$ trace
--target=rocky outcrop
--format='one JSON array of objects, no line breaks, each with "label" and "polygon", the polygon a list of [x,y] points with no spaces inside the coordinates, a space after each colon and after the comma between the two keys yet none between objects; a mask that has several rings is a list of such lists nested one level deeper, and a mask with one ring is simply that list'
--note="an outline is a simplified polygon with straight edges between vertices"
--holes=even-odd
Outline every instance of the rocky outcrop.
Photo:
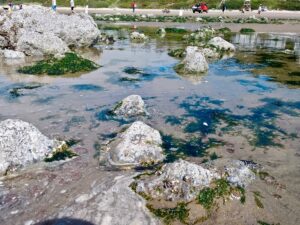
[{"label": "rocky outcrop", "polygon": [[140,194],[155,199],[163,199],[169,201],[189,201],[194,200],[201,190],[206,187],[214,187],[216,182],[222,178],[227,180],[229,185],[233,187],[240,187],[244,188],[252,182],[255,178],[254,172],[252,172],[253,166],[244,162],[244,161],[228,159],[221,159],[215,160],[199,165],[198,165],[181,159],[173,163],[166,164],[158,171],[153,175],[143,177],[135,182],[135,191]]},{"label": "rocky outcrop", "polygon": [[113,114],[117,116],[129,117],[133,117],[146,114],[145,105],[145,104],[141,96],[137,95],[130,95],[118,103],[117,104],[113,110]]},{"label": "rocky outcrop", "polygon": [[206,72],[209,68],[208,64],[204,55],[198,48],[199,47],[189,46],[186,49],[186,55],[182,62],[178,65],[176,67],[177,72],[185,74],[194,73],[201,73]]},{"label": "rocky outcrop", "polygon": [[143,42],[147,40],[148,38],[145,34],[141,33],[134,31],[136,32],[132,32],[130,35],[130,39],[133,41],[139,42]]},{"label": "rocky outcrop", "polygon": [[45,136],[35,127],[31,124],[20,120],[16,120],[8,119],[0,122],[0,173],[4,174],[9,171],[12,171],[18,168],[35,162],[43,159],[50,154],[54,150],[60,147],[62,143],[58,141],[49,139]]},{"label": "rocky outcrop", "polygon": [[163,150],[161,147],[162,141],[160,133],[156,130],[147,125],[141,121],[137,121],[132,124],[129,128],[122,133],[113,141],[109,144],[108,148],[109,150],[108,155],[109,163],[114,166],[126,167],[145,166],[153,164],[160,162],[164,159]]},{"label": "rocky outcrop", "polygon": [[26,6],[23,10],[14,11],[10,14],[0,14],[0,34],[1,32],[0,45],[1,48],[7,48],[22,51],[27,55],[54,54],[61,54],[69,50],[68,46],[77,48],[84,47],[88,47],[94,44],[97,40],[100,33],[96,24],[90,16],[84,13],[80,14],[64,15],[53,12],[51,9],[40,6]]},{"label": "rocky outcrop", "polygon": [[220,51],[235,51],[235,46],[232,44],[228,42],[220,37],[215,37],[211,39],[208,43],[208,45],[212,46],[216,48]]},{"label": "rocky outcrop", "polygon": [[189,201],[195,198],[196,196],[203,187],[209,186],[212,181],[220,177],[218,173],[212,170],[205,169],[204,167],[183,160],[179,160],[179,161],[172,163],[164,165],[157,175],[145,180],[138,181],[136,189],[137,193],[144,193],[154,198],[158,198],[168,200],[178,200],[183,199]]}]

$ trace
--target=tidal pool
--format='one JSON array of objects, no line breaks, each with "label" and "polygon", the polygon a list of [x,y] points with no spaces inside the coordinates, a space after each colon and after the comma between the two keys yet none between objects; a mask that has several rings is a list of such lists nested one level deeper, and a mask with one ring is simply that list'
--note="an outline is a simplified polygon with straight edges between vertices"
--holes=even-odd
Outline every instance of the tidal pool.
[{"label": "tidal pool", "polygon": [[[92,51],[83,52],[85,56],[103,66],[92,73],[61,76],[37,76],[17,74],[18,65],[11,62],[1,62],[0,73],[0,119],[17,118],[32,123],[48,136],[64,139],[74,139],[81,140],[80,145],[97,153],[104,140],[111,137],[121,129],[121,125],[132,122],[116,120],[105,113],[119,101],[130,94],[141,95],[147,106],[149,116],[140,118],[162,133],[168,162],[181,157],[187,157],[197,161],[207,160],[210,154],[214,153],[219,157],[228,157],[256,161],[267,167],[277,179],[286,184],[290,193],[286,201],[290,200],[289,207],[296,207],[299,199],[300,125],[300,60],[300,37],[295,35],[265,34],[253,34],[249,35],[235,34],[230,39],[239,48],[234,56],[211,62],[209,71],[201,76],[180,76],[173,69],[179,60],[168,56],[168,50],[183,47],[183,43],[177,40],[168,40],[161,37],[152,38],[146,43],[130,43],[127,30],[110,31],[118,40],[112,45],[100,45]],[[294,213],[291,220],[295,221],[299,218]],[[92,153],[88,159],[97,161]],[[294,50],[293,54],[285,49]]]}]

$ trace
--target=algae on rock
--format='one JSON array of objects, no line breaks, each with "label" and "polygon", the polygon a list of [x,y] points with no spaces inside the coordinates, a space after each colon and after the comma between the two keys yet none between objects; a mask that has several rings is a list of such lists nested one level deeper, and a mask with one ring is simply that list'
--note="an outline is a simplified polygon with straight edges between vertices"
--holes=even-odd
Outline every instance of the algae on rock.
[{"label": "algae on rock", "polygon": [[18,70],[19,73],[30,74],[40,75],[44,74],[53,75],[62,75],[67,73],[86,72],[94,70],[100,67],[99,66],[99,65],[87,59],[85,59],[81,57],[74,53],[69,52],[71,53],[66,53],[64,57],[59,59],[54,57],[51,57],[48,59],[37,62],[35,65],[23,67]]}]

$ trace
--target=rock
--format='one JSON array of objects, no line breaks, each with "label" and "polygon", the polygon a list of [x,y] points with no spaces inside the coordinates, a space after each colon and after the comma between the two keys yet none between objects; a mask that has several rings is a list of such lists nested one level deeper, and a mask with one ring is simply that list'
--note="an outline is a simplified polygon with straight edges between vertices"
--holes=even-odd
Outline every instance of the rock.
[{"label": "rock", "polygon": [[6,37],[0,36],[0,48],[6,48],[4,47],[8,46],[8,41],[4,38]]},{"label": "rock", "polygon": [[201,51],[199,51],[198,47],[190,46],[189,45],[186,49],[186,55],[184,59],[177,67],[177,71],[180,73],[202,73],[207,71],[209,67],[204,55]]},{"label": "rock", "polygon": [[166,32],[165,28],[159,28],[157,31],[157,33],[161,35],[165,35],[166,33]]},{"label": "rock", "polygon": [[220,37],[215,37],[211,39],[208,43],[208,45],[210,45],[216,48],[221,51],[235,51],[235,46],[232,44],[228,42]]},{"label": "rock", "polygon": [[150,196],[155,199],[157,198],[161,198],[172,201],[177,200],[184,200],[189,201],[194,199],[202,188],[209,186],[211,182],[215,179],[220,178],[220,175],[215,171],[206,169],[199,165],[185,161],[180,159],[180,160],[173,163],[167,164],[164,165],[157,176],[153,176],[146,180],[141,180],[137,182],[136,192],[145,194]]},{"label": "rock", "polygon": [[2,54],[4,58],[9,59],[23,59],[25,58],[25,54],[23,52],[15,51],[6,49],[2,51],[1,54],[1,56]]},{"label": "rock", "polygon": [[215,49],[205,48],[203,49],[201,49],[201,51],[205,57],[211,59],[215,59],[220,57],[220,55]]},{"label": "rock", "polygon": [[130,95],[117,104],[113,110],[113,114],[118,115],[116,116],[132,117],[146,114],[145,105],[144,101],[142,100],[141,96],[137,95]]},{"label": "rock", "polygon": [[163,150],[161,147],[162,141],[160,133],[156,130],[147,125],[140,121],[136,121],[131,126],[112,142],[109,145],[109,163],[114,166],[130,166],[128,167],[137,166],[145,166],[156,163],[160,162],[164,159]]},{"label": "rock", "polygon": [[148,39],[148,38],[145,34],[137,32],[132,32],[130,35],[130,39],[133,41],[142,42]]},{"label": "rock", "polygon": [[[50,54],[56,53],[60,54],[69,51],[69,47],[75,48],[88,47],[94,44],[97,40],[100,32],[98,29],[96,24],[90,16],[83,13],[68,15],[61,14],[53,12],[51,9],[40,6],[27,6],[22,10],[13,11],[11,14],[1,14],[0,19],[0,28],[1,38],[0,39],[1,47],[13,49],[24,50],[24,53],[29,55]],[[26,47],[22,47],[22,44],[26,44]],[[37,46],[38,50],[33,49]]]},{"label": "rock", "polygon": [[62,55],[71,50],[68,47],[65,42],[64,42],[59,38],[53,34],[51,33],[42,33],[42,34],[34,32],[27,32],[21,36],[17,43],[16,49],[19,51],[24,52],[26,55],[31,56],[55,55]]},{"label": "rock", "polygon": [[227,178],[228,182],[229,182],[233,185],[238,186],[245,187],[255,179],[255,173],[251,171],[249,167],[245,162],[237,160],[233,160],[225,166],[225,170],[228,175]]},{"label": "rock", "polygon": [[52,152],[56,149],[60,147],[62,143],[58,141],[49,139],[45,136],[35,127],[32,124],[19,120],[8,119],[0,122],[0,173],[4,174],[7,172],[43,159]]}]

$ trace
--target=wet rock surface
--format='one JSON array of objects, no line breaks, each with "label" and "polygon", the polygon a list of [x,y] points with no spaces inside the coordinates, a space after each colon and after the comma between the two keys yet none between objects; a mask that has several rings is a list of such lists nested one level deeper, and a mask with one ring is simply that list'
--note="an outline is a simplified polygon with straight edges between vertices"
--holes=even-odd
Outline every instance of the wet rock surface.
[{"label": "wet rock surface", "polygon": [[23,10],[14,11],[10,14],[2,13],[0,16],[1,47],[3,48],[16,49],[23,52],[27,55],[36,55],[61,54],[69,51],[69,47],[73,47],[77,48],[82,47],[88,47],[94,44],[97,40],[100,32],[92,18],[86,14],[80,14],[64,15],[53,12],[50,8],[46,8],[41,6],[26,6]]},{"label": "wet rock surface", "polygon": [[163,150],[161,147],[162,141],[160,133],[156,130],[151,127],[140,121],[135,122],[126,130],[117,137],[108,145],[109,151],[108,156],[110,164],[114,166],[127,167],[141,166],[145,166],[153,164],[160,162],[164,159]]},{"label": "wet rock surface", "polygon": [[0,56],[2,56],[6,59],[21,59],[25,58],[25,54],[23,52],[10,50],[6,49],[7,50],[0,51]]},{"label": "wet rock surface", "polygon": [[179,200],[184,200],[188,201],[193,200],[201,189],[205,187],[209,186],[213,179],[219,178],[221,176],[215,171],[206,169],[202,166],[191,163],[184,160],[179,160],[179,161],[172,163],[164,165],[158,173],[154,176],[148,180],[144,181],[138,181],[136,189],[137,193],[144,193],[152,198],[159,198],[172,201]]},{"label": "wet rock surface", "polygon": [[209,68],[208,64],[204,55],[201,51],[199,51],[198,47],[188,46],[186,49],[186,55],[182,62],[178,65],[177,66],[177,71],[180,73],[186,74],[197,73],[202,73],[206,72]]},{"label": "wet rock surface", "polygon": [[117,104],[113,110],[113,114],[117,116],[132,117],[143,115],[146,115],[145,104],[141,96],[137,95],[130,95],[118,103]]},{"label": "wet rock surface", "polygon": [[136,32],[132,32],[130,35],[130,39],[133,41],[138,42],[143,42],[147,40],[148,38],[145,34],[141,33],[134,31]]},{"label": "wet rock surface", "polygon": [[211,39],[208,43],[208,45],[210,45],[216,48],[220,51],[233,51],[231,52],[235,51],[235,46],[232,44],[228,42],[220,37],[215,37]]},{"label": "wet rock surface", "polygon": [[20,120],[13,120],[9,119],[1,122],[0,123],[0,171],[2,174],[16,169],[16,168],[24,166],[44,159],[48,155],[62,144],[60,141],[52,140],[45,136],[35,127],[31,124]]}]

